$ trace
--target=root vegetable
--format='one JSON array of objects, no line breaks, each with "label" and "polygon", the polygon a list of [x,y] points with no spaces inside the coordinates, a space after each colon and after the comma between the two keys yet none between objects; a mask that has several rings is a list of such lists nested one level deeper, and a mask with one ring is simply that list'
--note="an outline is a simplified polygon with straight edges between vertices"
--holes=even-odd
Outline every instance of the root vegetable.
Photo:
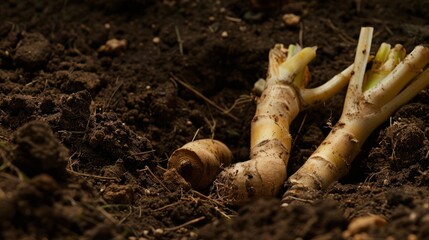
[{"label": "root vegetable", "polygon": [[363,232],[367,232],[368,230],[376,228],[380,228],[384,226],[388,223],[384,217],[377,215],[366,215],[368,216],[363,216],[355,218],[351,221],[347,229],[343,233],[343,238],[346,239],[357,239],[352,237],[357,235],[358,234]]},{"label": "root vegetable", "polygon": [[371,69],[366,72],[366,67],[371,45],[373,28],[362,28],[355,57],[353,75],[350,81],[341,117],[326,138],[300,169],[288,179],[288,189],[283,197],[284,206],[295,199],[305,199],[305,192],[315,190],[324,189],[348,173],[352,162],[363,144],[373,130],[386,120],[396,109],[410,100],[420,91],[429,85],[429,69],[422,70],[429,62],[429,47],[417,46],[406,58],[403,46],[397,45],[392,49],[389,44],[382,44],[375,58]]},{"label": "root vegetable", "polygon": [[208,139],[200,139],[186,144],[180,148],[174,151],[168,161],[168,168],[170,169],[174,168],[186,181],[190,183],[193,188],[199,190],[206,188],[212,183],[222,167],[230,165],[233,157],[232,153],[227,146],[218,140]]},{"label": "root vegetable", "polygon": [[348,83],[352,73],[352,67],[348,68],[320,87],[315,89],[305,89],[309,77],[308,64],[316,55],[316,47],[302,49],[298,46],[292,45],[286,51],[281,44],[277,44],[269,53],[269,66],[267,79],[264,85],[262,81],[263,90],[257,104],[256,112],[251,124],[250,160],[243,162],[237,163],[223,170],[216,180],[215,185],[220,200],[231,205],[240,205],[257,198],[274,196],[278,194],[286,179],[286,169],[291,147],[291,136],[289,132],[289,126],[302,108],[313,103],[326,100]]}]

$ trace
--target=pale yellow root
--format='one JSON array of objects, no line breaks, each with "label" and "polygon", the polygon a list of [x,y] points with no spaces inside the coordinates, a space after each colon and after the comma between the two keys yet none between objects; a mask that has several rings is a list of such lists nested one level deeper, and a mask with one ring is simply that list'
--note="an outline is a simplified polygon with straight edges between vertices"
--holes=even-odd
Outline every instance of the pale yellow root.
[{"label": "pale yellow root", "polygon": [[264,88],[258,101],[255,115],[252,121],[251,128],[250,160],[243,162],[237,163],[221,172],[215,183],[220,200],[231,205],[242,205],[257,198],[270,197],[276,196],[282,188],[286,178],[286,170],[291,148],[291,137],[289,131],[289,126],[303,106],[326,100],[346,85],[352,74],[353,75],[351,66],[319,88],[306,91],[305,87],[308,81],[309,75],[307,64],[315,57],[316,47],[300,49],[296,46],[290,46],[287,52],[282,45],[277,44],[270,52],[268,74],[266,82],[261,81],[257,88]]},{"label": "pale yellow root", "polygon": [[326,189],[331,184],[339,179],[349,171],[352,161],[360,150],[362,144],[376,126],[366,119],[361,117],[363,115],[362,110],[364,103],[360,103],[359,95],[362,91],[362,82],[364,78],[366,64],[369,57],[373,28],[362,28],[356,52],[353,75],[348,88],[345,105],[340,119],[323,142],[319,146],[316,150],[306,161],[303,166],[289,178],[287,184],[289,188],[283,196],[282,202],[286,205],[296,199],[306,199],[305,193],[314,190]]},{"label": "pale yellow root", "polygon": [[420,91],[429,85],[429,70],[422,70],[429,62],[429,49],[420,45],[400,63],[386,76],[371,84],[372,87],[368,89],[365,85],[366,66],[372,38],[373,28],[362,28],[355,59],[354,68],[354,74],[350,81],[342,114],[339,120],[330,133],[317,149],[307,160],[301,168],[288,179],[288,189],[283,196],[282,202],[286,205],[297,199],[306,199],[306,193],[315,190],[323,190],[347,174],[355,157],[359,152],[361,147],[374,129],[387,119],[396,109],[416,95]]},{"label": "pale yellow root", "polygon": [[294,89],[287,85],[277,85],[266,88],[259,101],[255,115],[252,121],[251,152],[251,160],[243,162],[237,163],[221,172],[218,181],[217,190],[223,201],[231,205],[241,205],[256,198],[267,197],[272,197],[279,193],[286,178],[286,168],[290,153],[291,143],[291,137],[289,133],[289,127],[290,123],[295,117],[299,110],[299,102]]},{"label": "pale yellow root", "polygon": [[309,48],[302,52],[295,55],[296,62],[291,61],[288,65],[284,65],[286,58],[281,45],[277,45],[270,53],[270,64],[268,77],[265,88],[257,104],[256,112],[251,125],[251,149],[250,160],[243,162],[237,163],[230,167],[223,170],[216,181],[216,189],[221,200],[226,203],[232,205],[240,205],[257,198],[274,196],[279,193],[286,178],[286,168],[290,153],[291,143],[291,137],[289,133],[289,126],[300,110],[300,101],[296,91],[293,86],[293,81],[296,75],[304,69],[308,63],[315,55],[315,49]]},{"label": "pale yellow root", "polygon": [[233,158],[232,154],[228,147],[220,141],[211,139],[200,139],[186,144],[180,148],[174,151],[168,161],[168,168],[170,169],[174,168],[185,180],[191,184],[192,188],[199,190],[206,188],[211,184],[212,184],[216,176],[223,167],[230,165]]},{"label": "pale yellow root", "polygon": [[[314,190],[320,190],[325,189],[331,184],[347,174],[351,166],[353,160],[360,150],[361,146],[363,142],[359,141],[363,137],[367,137],[355,132],[356,128],[352,128],[353,124],[346,124],[342,122],[338,122],[334,127],[331,132],[327,137],[299,170],[289,177],[288,182],[289,189],[283,196],[283,202],[287,204],[297,198],[306,198],[305,194]],[[363,128],[362,132],[368,133]]]},{"label": "pale yellow root", "polygon": [[239,206],[243,205],[254,199],[264,197],[271,197],[277,195],[281,189],[283,183],[286,178],[286,164],[277,158],[256,158],[237,164],[233,165],[225,171],[222,171],[214,183],[218,196],[219,200],[228,205]]}]

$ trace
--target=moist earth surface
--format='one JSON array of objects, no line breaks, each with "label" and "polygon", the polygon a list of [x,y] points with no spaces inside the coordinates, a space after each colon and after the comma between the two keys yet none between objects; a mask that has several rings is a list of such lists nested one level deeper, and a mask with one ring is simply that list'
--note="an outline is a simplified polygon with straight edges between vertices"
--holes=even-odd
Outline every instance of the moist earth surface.
[{"label": "moist earth surface", "polygon": [[[322,192],[316,192],[311,202],[298,201],[282,208],[279,197],[259,200],[238,208],[223,205],[213,198],[214,188],[198,192],[191,189],[175,175],[164,176],[168,158],[175,149],[194,139],[215,138],[229,146],[234,155],[234,161],[248,160],[250,123],[255,111],[255,97],[252,93],[253,83],[266,76],[269,50],[277,43],[317,46],[317,56],[310,64],[311,80],[308,87],[319,86],[353,62],[359,32],[362,25],[375,27],[372,54],[382,42],[404,45],[408,52],[415,46],[429,42],[429,2],[421,0],[327,1],[150,0],[103,1],[97,0],[32,1],[2,0],[0,5],[0,235],[2,239],[336,239],[429,239],[429,90],[423,90],[372,133],[354,162],[348,175]],[[296,171],[323,140],[340,116],[345,95],[345,89],[333,98],[302,111],[291,125],[293,144],[288,169],[288,176]],[[291,23],[284,20],[283,15],[291,13],[299,17],[299,22]],[[350,223],[357,219],[365,219],[359,228]]]}]

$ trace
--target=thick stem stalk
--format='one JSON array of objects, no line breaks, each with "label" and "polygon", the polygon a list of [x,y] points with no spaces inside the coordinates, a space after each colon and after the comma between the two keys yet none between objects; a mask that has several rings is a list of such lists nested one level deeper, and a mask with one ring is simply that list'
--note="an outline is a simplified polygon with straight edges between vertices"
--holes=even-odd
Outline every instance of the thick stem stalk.
[{"label": "thick stem stalk", "polygon": [[356,96],[360,96],[363,91],[363,81],[365,74],[366,67],[370,52],[371,44],[372,40],[373,28],[367,27],[363,27],[361,30],[357,48],[354,62],[354,66],[353,75],[350,81],[347,92],[345,102],[343,107],[343,111],[356,111]]},{"label": "thick stem stalk", "polygon": [[318,87],[309,89],[304,88],[300,90],[300,95],[302,99],[302,105],[307,106],[314,104],[323,102],[327,100],[344,87],[348,84],[350,79],[353,75],[354,65],[352,64],[344,70],[322,85]]},{"label": "thick stem stalk", "polygon": [[386,78],[374,87],[365,92],[365,94],[370,102],[374,104],[383,105],[389,101],[394,97],[414,78],[422,72],[422,68],[426,66],[429,62],[429,49],[423,46],[417,46],[402,62],[398,64],[398,65]]}]

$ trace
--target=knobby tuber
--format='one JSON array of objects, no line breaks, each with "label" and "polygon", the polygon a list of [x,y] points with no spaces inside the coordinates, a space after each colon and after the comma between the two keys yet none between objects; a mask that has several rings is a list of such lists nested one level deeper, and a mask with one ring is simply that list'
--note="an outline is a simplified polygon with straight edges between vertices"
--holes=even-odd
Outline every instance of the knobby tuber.
[{"label": "knobby tuber", "polygon": [[410,100],[420,91],[429,85],[429,69],[422,70],[429,62],[429,48],[422,46],[417,46],[406,58],[405,49],[398,44],[393,48],[387,44],[382,44],[373,61],[372,67],[366,72],[367,61],[369,57],[372,38],[373,29],[365,26],[361,31],[355,57],[353,75],[350,81],[347,92],[342,114],[339,120],[326,138],[299,170],[288,179],[288,189],[283,197],[284,206],[296,199],[304,199],[307,191],[324,189],[345,175],[349,171],[351,164],[361,147],[372,131],[388,118],[395,110]]},{"label": "knobby tuber", "polygon": [[348,68],[320,87],[313,89],[305,89],[309,79],[308,63],[316,56],[316,47],[302,48],[291,44],[287,50],[281,44],[277,44],[269,53],[268,75],[257,103],[256,113],[251,123],[250,160],[237,163],[223,170],[215,181],[217,195],[221,201],[231,205],[241,205],[253,199],[278,195],[286,179],[286,169],[291,147],[291,136],[289,132],[289,127],[292,121],[303,107],[314,103],[323,101],[332,96],[348,83],[352,73],[352,67]]},{"label": "knobby tuber", "polygon": [[191,184],[192,188],[199,190],[206,188],[212,183],[221,169],[221,167],[225,167],[231,164],[233,156],[228,147],[220,141],[211,139],[200,139],[188,143],[173,152],[168,161],[168,169],[175,169],[185,180]]}]

